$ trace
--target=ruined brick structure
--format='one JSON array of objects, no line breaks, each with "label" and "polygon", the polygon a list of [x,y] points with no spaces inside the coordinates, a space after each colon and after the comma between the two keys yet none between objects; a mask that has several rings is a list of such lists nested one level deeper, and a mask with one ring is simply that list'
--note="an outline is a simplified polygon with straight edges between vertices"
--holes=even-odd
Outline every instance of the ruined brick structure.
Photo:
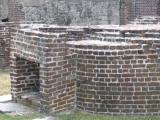
[{"label": "ruined brick structure", "polygon": [[3,70],[5,69],[9,69],[10,51],[10,47],[11,33],[13,31],[10,29],[14,27],[18,25],[15,23],[0,23],[0,64],[1,62],[0,67],[1,71],[3,68]]},{"label": "ruined brick structure", "polygon": [[[49,1],[45,4],[43,0],[37,0],[39,1],[31,0],[22,0],[24,1],[16,0],[0,0],[0,4],[4,4],[5,9],[2,7],[0,12],[2,16],[1,15],[2,18],[7,17],[9,18],[9,21],[15,22],[19,21],[27,21],[25,20],[34,21],[39,21],[49,23],[54,23],[62,25],[62,24],[69,25],[88,25],[95,24],[93,25],[102,24],[127,24],[136,19],[136,23],[145,23],[144,20],[140,20],[142,16],[155,16],[159,15],[159,4],[160,2],[157,0],[130,0],[112,1],[101,0],[97,5],[96,0],[90,0],[90,2],[80,1],[78,0],[73,3],[72,4],[72,0],[66,1],[65,0],[61,1],[55,0],[54,2],[53,0]],[[6,47],[2,44],[4,40],[1,39],[1,52],[1,58],[0,56],[1,61],[8,61],[8,57],[2,57],[4,56],[8,56],[8,52],[4,52],[9,48],[4,48]],[[152,18],[155,19],[153,23],[155,24],[159,22],[159,17],[158,19]],[[8,68],[8,67],[6,63],[2,64]],[[0,67],[1,70],[5,67]],[[109,6],[107,8],[103,7],[105,6]],[[6,14],[2,15],[2,12]],[[7,6],[8,4],[8,9],[6,8]],[[67,13],[64,11],[68,11]],[[8,16],[7,16],[7,12],[8,12]],[[54,15],[52,14],[50,13],[54,13]],[[6,34],[8,33],[4,33],[2,34]],[[47,19],[50,18],[51,16],[51,19]],[[51,5],[52,2],[52,7]]]},{"label": "ruined brick structure", "polygon": [[26,103],[30,102],[30,105],[38,107],[40,110],[48,112],[56,112],[66,110],[77,109],[93,113],[117,115],[123,114],[132,115],[159,115],[159,101],[160,83],[159,79],[160,75],[159,68],[159,31],[158,25],[138,25],[114,26],[101,26],[79,27],[76,26],[64,27],[41,25],[34,25],[22,25],[22,29],[15,29],[14,35],[11,41],[11,68],[12,90],[12,96],[15,101]]},{"label": "ruined brick structure", "polygon": [[[16,30],[14,34],[13,38],[11,42],[11,67],[12,89],[12,93],[13,99],[18,101],[23,99],[27,101],[30,100],[33,105],[36,103],[41,110],[49,112],[54,111],[60,111],[65,109],[70,107],[70,109],[74,107],[75,97],[75,69],[72,64],[74,64],[74,60],[71,58],[75,56],[71,54],[67,51],[66,41],[74,39],[82,39],[81,37],[77,37],[77,35],[82,36],[84,31],[78,30],[78,34],[76,31],[65,28],[61,28],[57,27],[58,28],[39,28],[40,32],[26,29]],[[36,96],[32,96],[28,98],[25,98],[25,93],[30,93],[37,92]],[[38,97],[38,100],[34,99]]]},{"label": "ruined brick structure", "polygon": [[[57,112],[67,110],[74,110],[76,109],[92,113],[116,115],[160,115],[160,69],[159,65],[160,45],[159,39],[160,35],[159,23],[160,19],[159,14],[159,0],[120,0],[118,3],[117,0],[102,0],[97,3],[97,0],[79,0],[66,2],[66,0],[49,0],[45,5],[43,0],[8,0],[8,19],[14,23],[5,23],[0,24],[0,61],[1,63],[0,68],[8,67],[10,59],[11,91],[13,100],[17,102],[22,102],[45,112]],[[53,23],[61,25],[89,25],[87,26],[62,26],[43,24],[18,24],[26,20],[37,21],[41,21],[47,23]],[[124,26],[114,25],[103,25],[106,24],[129,24]]]},{"label": "ruined brick structure", "polygon": [[[159,31],[157,25],[126,25],[128,26],[121,27],[118,33],[116,28],[109,31],[111,32],[98,32],[94,35],[92,35],[92,38],[107,42],[86,41],[80,42],[69,42],[70,48],[73,52],[77,53],[77,85],[77,106],[79,109],[94,113],[104,113],[113,115],[114,114],[118,115],[122,114],[135,115],[159,115],[159,76],[159,37]],[[132,45],[130,47],[125,43],[129,43]],[[120,33],[122,36],[118,37]],[[109,41],[111,43],[106,43]]]}]

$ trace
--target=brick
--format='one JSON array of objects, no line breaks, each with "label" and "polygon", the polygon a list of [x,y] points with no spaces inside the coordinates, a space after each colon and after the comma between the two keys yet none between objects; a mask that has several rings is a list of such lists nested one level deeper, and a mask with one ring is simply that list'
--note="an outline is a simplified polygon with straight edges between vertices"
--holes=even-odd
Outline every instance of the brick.
[{"label": "brick", "polygon": [[[23,93],[36,90],[42,95],[40,101],[40,107],[45,109],[49,112],[51,108],[55,112],[63,110],[67,110],[75,106],[81,110],[93,113],[110,114],[115,115],[113,114],[139,115],[159,114],[157,111],[158,107],[153,110],[148,106],[158,106],[160,97],[159,94],[159,78],[158,59],[159,54],[155,46],[158,44],[154,38],[148,39],[137,38],[140,36],[145,36],[145,30],[141,30],[132,32],[127,28],[128,37],[136,37],[127,39],[122,38],[112,39],[106,37],[108,33],[97,33],[87,34],[87,38],[86,37],[86,33],[84,32],[84,36],[78,32],[76,27],[74,32],[67,32],[68,27],[60,28],[62,27],[54,28],[50,27],[48,28],[41,28],[39,29],[46,31],[37,33],[32,31],[26,34],[23,30],[16,30],[15,36],[11,40],[11,68],[12,90],[12,95],[14,99],[20,99],[20,97]],[[82,45],[78,43],[81,39],[89,39],[93,38],[113,42],[112,44],[108,43],[102,45],[98,45],[90,43],[85,44],[84,40]],[[55,35],[51,36],[43,33],[61,34],[59,36]],[[67,41],[76,40],[74,45]],[[106,32],[115,31],[113,28],[110,30],[105,29]],[[120,44],[120,41],[125,41],[126,45]],[[117,32],[125,32],[123,31],[117,30]],[[63,31],[66,35],[62,34]]]}]

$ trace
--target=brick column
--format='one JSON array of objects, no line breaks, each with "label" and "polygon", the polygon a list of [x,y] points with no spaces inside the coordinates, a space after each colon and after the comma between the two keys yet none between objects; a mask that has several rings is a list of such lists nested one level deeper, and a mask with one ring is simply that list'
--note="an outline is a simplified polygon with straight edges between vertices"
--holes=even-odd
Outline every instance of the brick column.
[{"label": "brick column", "polygon": [[[73,65],[74,61],[72,59],[73,55],[68,50],[66,47],[66,33],[58,33],[46,34],[42,32],[36,33],[31,31],[27,32],[22,30],[18,30],[13,36],[11,47],[12,51],[11,56],[11,69],[12,89],[12,93],[13,99],[21,99],[20,96],[25,92],[33,92],[37,82],[36,81],[38,80],[40,84],[40,106],[41,111],[48,112],[56,112],[64,110],[73,108],[75,101],[75,77]],[[35,85],[33,83],[32,78],[34,78]]]}]

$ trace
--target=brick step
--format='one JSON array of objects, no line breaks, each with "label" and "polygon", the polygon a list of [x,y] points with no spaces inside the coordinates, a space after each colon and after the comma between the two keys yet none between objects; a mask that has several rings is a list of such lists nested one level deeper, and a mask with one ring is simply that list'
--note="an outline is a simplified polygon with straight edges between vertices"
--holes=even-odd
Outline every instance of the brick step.
[{"label": "brick step", "polygon": [[27,106],[29,106],[35,109],[38,109],[39,111],[40,102],[40,98],[41,98],[39,93],[37,92],[29,92],[31,93],[26,93],[22,95],[21,94],[21,99],[17,101]]}]

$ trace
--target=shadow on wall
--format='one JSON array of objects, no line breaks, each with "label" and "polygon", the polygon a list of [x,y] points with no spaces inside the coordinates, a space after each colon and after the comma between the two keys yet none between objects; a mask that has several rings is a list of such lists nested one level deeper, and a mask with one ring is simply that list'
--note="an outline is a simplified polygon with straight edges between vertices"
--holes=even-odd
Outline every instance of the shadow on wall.
[{"label": "shadow on wall", "polygon": [[9,22],[9,19],[7,18],[0,20],[3,22]]}]

